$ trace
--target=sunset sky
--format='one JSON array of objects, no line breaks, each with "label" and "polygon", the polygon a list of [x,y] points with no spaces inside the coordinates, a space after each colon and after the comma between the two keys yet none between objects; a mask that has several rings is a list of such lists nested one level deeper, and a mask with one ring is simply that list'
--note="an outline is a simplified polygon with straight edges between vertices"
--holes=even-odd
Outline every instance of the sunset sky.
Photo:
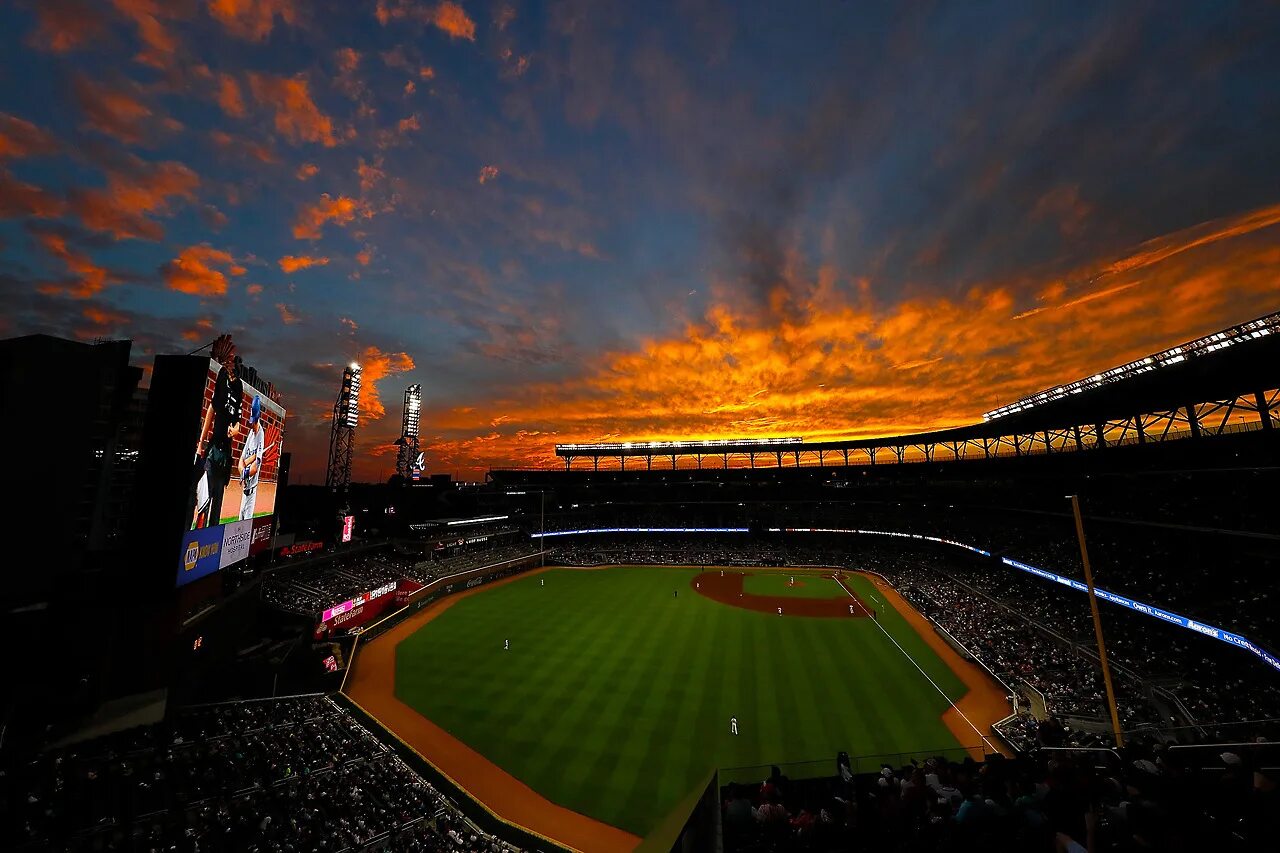
[{"label": "sunset sky", "polygon": [[1099,3],[653,2],[465,0],[11,0],[0,5],[0,337],[39,332],[83,339],[132,337],[138,364],[232,333],[244,358],[283,392],[296,483],[323,480],[330,410],[344,363],[365,365],[365,414],[357,439],[356,480],[392,474],[404,386],[422,383],[428,469],[473,477],[491,466],[548,464],[557,441],[763,436],[858,437],[969,423],[1000,403],[1280,308],[1280,28],[1274,3]]}]

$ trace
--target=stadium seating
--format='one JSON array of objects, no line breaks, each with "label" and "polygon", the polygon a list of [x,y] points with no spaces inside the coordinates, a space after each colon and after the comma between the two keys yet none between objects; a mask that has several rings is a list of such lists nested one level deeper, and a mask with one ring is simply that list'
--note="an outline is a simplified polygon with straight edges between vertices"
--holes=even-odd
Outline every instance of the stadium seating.
[{"label": "stadium seating", "polygon": [[471,825],[446,797],[426,782],[353,717],[328,697],[310,696],[189,708],[171,721],[41,753],[10,769],[0,781],[4,849],[91,851],[330,851],[366,849],[452,853],[517,850]]},{"label": "stadium seating", "polygon": [[887,765],[872,773],[841,772],[834,756],[830,777],[792,781],[781,768],[755,784],[730,784],[721,791],[725,849],[729,853],[850,850],[1021,853],[1028,851],[1094,850],[1098,851],[1189,850],[1250,851],[1273,849],[1280,826],[1280,756],[1275,745],[1206,750],[1167,748],[1160,744],[1136,743],[1122,751],[1039,750],[1008,761],[997,756],[980,763],[922,755],[896,767]]},{"label": "stadium seating", "polygon": [[315,618],[326,609],[384,584],[407,578],[424,585],[438,578],[535,553],[538,549],[522,537],[512,543],[437,559],[410,556],[389,546],[369,551],[312,561],[274,571],[265,577],[261,589],[262,599],[279,609]]}]

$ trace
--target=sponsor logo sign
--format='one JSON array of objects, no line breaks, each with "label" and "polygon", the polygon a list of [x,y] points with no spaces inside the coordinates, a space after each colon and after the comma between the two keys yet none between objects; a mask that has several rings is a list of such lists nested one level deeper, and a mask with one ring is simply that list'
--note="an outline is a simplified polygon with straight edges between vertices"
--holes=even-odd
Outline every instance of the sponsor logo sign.
[{"label": "sponsor logo sign", "polygon": [[391,582],[373,590],[359,595],[350,600],[334,606],[323,611],[321,622],[328,622],[335,617],[348,612],[369,602],[396,591],[398,582]]},{"label": "sponsor logo sign", "polygon": [[253,519],[249,550],[249,555],[255,555],[270,548],[273,525],[273,516],[265,516]]},{"label": "sponsor logo sign", "polygon": [[289,556],[321,550],[323,547],[323,543],[318,541],[295,543],[280,549],[280,557]]},{"label": "sponsor logo sign", "polygon": [[177,575],[177,585],[182,585],[206,576],[219,569],[224,530],[222,526],[187,531],[184,536]]},{"label": "sponsor logo sign", "polygon": [[224,532],[219,559],[219,569],[223,569],[244,559],[249,555],[253,526],[253,520],[243,520],[224,525]]},{"label": "sponsor logo sign", "polygon": [[343,524],[341,541],[345,543],[351,542],[354,524],[354,516],[345,516],[343,520]]}]

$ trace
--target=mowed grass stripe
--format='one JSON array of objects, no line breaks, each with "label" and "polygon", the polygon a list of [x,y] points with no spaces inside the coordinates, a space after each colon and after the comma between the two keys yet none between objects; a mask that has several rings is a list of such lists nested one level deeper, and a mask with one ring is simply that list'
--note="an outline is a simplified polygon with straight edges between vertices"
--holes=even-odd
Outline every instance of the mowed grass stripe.
[{"label": "mowed grass stripe", "polygon": [[808,618],[775,617],[782,625],[773,630],[766,629],[767,633],[776,635],[778,647],[770,656],[775,672],[775,706],[778,710],[780,726],[786,734],[785,755],[809,754],[808,735],[813,734],[816,720],[809,717],[815,709],[802,705],[799,695],[809,677],[805,660],[811,652],[800,640],[804,635],[804,624],[815,620]]},{"label": "mowed grass stripe", "polygon": [[[807,677],[802,680],[801,705],[810,709],[810,718],[804,731],[814,741],[805,745],[803,754],[814,760],[828,754],[832,756],[850,742],[860,742],[866,738],[856,700],[850,701],[843,695],[842,678],[837,661],[848,655],[856,643],[855,633],[847,630],[833,632],[826,630],[819,619],[802,620],[803,645],[810,650],[810,658],[803,662]],[[826,649],[825,653],[812,654],[813,649]],[[793,757],[799,758],[802,753],[796,752]]]},{"label": "mowed grass stripe", "polygon": [[[619,768],[635,768],[654,763],[652,743],[630,736],[630,730],[653,732],[658,726],[665,696],[655,702],[655,687],[662,690],[661,656],[655,653],[654,640],[671,630],[679,602],[664,595],[661,608],[643,600],[638,606],[649,614],[644,620],[652,630],[646,634],[629,634],[627,646],[596,644],[591,655],[593,663],[601,672],[613,671],[606,692],[583,690],[578,714],[563,719],[568,731],[562,747],[556,751],[552,764],[568,775],[573,800],[586,796],[602,797],[616,809],[627,808],[625,794],[630,788],[630,780],[615,775]],[[615,822],[619,816],[614,810],[600,815],[607,822]],[[635,772],[653,773],[652,767]],[[596,721],[589,719],[592,713],[599,715]]]},{"label": "mowed grass stripe", "polygon": [[[840,748],[854,755],[939,748],[955,743],[937,717],[946,703],[870,620],[816,619],[757,613],[714,603],[689,589],[690,569],[621,568],[596,571],[553,571],[484,591],[460,601],[399,646],[396,691],[403,699],[549,799],[642,836],[647,834],[708,768],[831,760]],[[917,659],[927,668],[941,663],[925,645]],[[742,735],[729,735],[729,717],[738,716]],[[509,634],[512,650],[501,650]]]},{"label": "mowed grass stripe", "polygon": [[[573,760],[586,760],[594,752],[583,749],[588,743],[604,754],[615,754],[612,744],[628,742],[615,738],[615,728],[623,722],[633,695],[644,688],[645,681],[650,677],[640,645],[644,637],[634,635],[627,621],[614,618],[612,606],[600,609],[592,631],[570,643],[572,653],[550,660],[538,670],[537,684],[546,684],[543,695],[521,709],[527,717],[538,719],[551,716],[555,722],[554,727],[544,731],[544,747],[537,756],[531,756],[524,772],[536,777],[554,767],[571,774],[578,769],[566,765]],[[588,768],[584,766],[574,778],[584,778]],[[566,622],[575,621],[572,613],[560,616]],[[642,600],[637,607],[646,608]]]},{"label": "mowed grass stripe", "polygon": [[609,782],[618,791],[620,807],[614,816],[619,824],[639,825],[651,819],[648,801],[652,790],[683,790],[691,783],[686,780],[683,762],[688,753],[689,722],[681,719],[681,713],[706,699],[701,690],[704,671],[710,664],[703,632],[705,628],[700,613],[706,614],[708,602],[686,590],[692,571],[682,570],[671,579],[680,583],[681,597],[666,605],[671,617],[664,630],[654,631],[649,646],[653,660],[649,670],[655,674],[647,680],[639,720],[650,723],[650,735],[644,743],[645,751],[636,762],[617,761],[608,771]]}]

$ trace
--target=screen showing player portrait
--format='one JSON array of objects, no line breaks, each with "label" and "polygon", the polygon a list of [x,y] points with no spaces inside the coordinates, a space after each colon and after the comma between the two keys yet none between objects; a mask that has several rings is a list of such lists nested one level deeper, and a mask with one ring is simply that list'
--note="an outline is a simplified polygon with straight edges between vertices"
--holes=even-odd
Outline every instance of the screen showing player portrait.
[{"label": "screen showing player portrait", "polygon": [[176,581],[181,586],[235,564],[253,554],[269,548],[282,448],[286,410],[242,375],[243,364],[234,357],[234,349],[227,349],[224,360],[210,359],[204,372],[199,423],[192,457],[194,461],[184,520],[184,532]]},{"label": "screen showing player portrait", "polygon": [[236,374],[240,364],[231,359],[221,364],[211,358],[205,382],[201,423],[195,449],[195,494],[187,529],[193,530],[273,515],[285,417],[284,408]]}]

